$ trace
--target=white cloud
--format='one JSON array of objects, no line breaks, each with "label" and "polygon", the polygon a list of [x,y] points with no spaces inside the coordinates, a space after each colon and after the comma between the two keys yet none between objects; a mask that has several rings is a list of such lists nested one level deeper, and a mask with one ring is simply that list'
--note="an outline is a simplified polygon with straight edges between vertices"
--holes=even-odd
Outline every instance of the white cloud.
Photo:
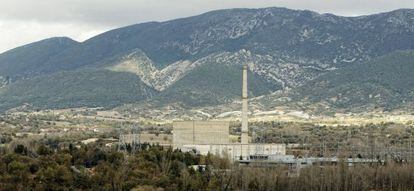
[{"label": "white cloud", "polygon": [[67,36],[81,41],[101,32],[109,29],[132,24],[149,21],[163,21],[171,19],[195,15],[212,10],[230,8],[285,7],[295,9],[306,9],[324,13],[332,13],[340,15],[352,16],[365,14],[369,14],[388,11],[400,8],[414,8],[414,0],[1,0],[0,5],[0,52],[21,45],[31,42],[54,36]]}]

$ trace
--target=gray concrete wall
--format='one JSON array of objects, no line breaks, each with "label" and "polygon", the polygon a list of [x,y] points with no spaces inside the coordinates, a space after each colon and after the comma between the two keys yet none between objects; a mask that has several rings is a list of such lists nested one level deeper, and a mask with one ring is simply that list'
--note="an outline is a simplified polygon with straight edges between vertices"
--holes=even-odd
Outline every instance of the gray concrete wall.
[{"label": "gray concrete wall", "polygon": [[179,148],[184,145],[193,144],[229,144],[229,122],[219,121],[181,121],[179,122],[173,122],[173,148]]}]

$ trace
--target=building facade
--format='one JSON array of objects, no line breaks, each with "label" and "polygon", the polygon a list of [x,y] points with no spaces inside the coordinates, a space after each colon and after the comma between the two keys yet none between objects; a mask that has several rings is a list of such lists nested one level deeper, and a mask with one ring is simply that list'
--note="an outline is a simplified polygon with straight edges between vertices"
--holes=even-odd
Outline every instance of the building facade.
[{"label": "building facade", "polygon": [[186,145],[209,144],[229,144],[229,122],[221,121],[178,121],[173,123],[173,148],[180,148]]},{"label": "building facade", "polygon": [[209,153],[215,155],[229,158],[231,161],[246,160],[260,159],[261,158],[266,159],[270,156],[281,155],[286,155],[286,146],[283,144],[257,144],[253,143],[247,144],[234,143],[232,144],[210,144],[188,145],[184,145],[180,148],[184,151],[191,151],[195,150],[199,153],[197,154],[206,155]]}]

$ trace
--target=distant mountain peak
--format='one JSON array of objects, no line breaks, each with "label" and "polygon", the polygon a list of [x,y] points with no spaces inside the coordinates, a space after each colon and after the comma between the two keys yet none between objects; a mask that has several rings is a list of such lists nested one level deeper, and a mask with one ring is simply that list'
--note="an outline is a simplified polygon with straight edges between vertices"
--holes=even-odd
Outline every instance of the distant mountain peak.
[{"label": "distant mountain peak", "polygon": [[44,66],[47,61],[58,54],[69,48],[74,46],[79,45],[79,43],[67,37],[54,37],[32,43],[19,47],[15,48],[4,53],[0,54],[0,76],[8,76],[15,80],[21,78],[25,78],[37,75],[43,70],[43,67],[49,68],[51,66]]},{"label": "distant mountain peak", "polygon": [[18,51],[25,48],[39,47],[40,49],[42,46],[46,46],[50,44],[65,45],[73,45],[78,43],[80,43],[68,37],[52,37],[50,38],[49,38],[34,42],[24,45],[14,48],[5,52],[1,54],[0,55],[6,54],[10,52]]}]

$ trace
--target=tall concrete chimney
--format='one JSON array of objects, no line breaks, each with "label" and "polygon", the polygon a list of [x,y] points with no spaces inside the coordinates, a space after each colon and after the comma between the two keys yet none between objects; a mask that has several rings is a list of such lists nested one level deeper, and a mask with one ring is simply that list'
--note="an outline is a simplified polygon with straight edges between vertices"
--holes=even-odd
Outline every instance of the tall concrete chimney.
[{"label": "tall concrete chimney", "polygon": [[241,138],[241,144],[248,144],[248,99],[247,74],[247,65],[243,65],[243,74],[242,97],[242,119]]}]

